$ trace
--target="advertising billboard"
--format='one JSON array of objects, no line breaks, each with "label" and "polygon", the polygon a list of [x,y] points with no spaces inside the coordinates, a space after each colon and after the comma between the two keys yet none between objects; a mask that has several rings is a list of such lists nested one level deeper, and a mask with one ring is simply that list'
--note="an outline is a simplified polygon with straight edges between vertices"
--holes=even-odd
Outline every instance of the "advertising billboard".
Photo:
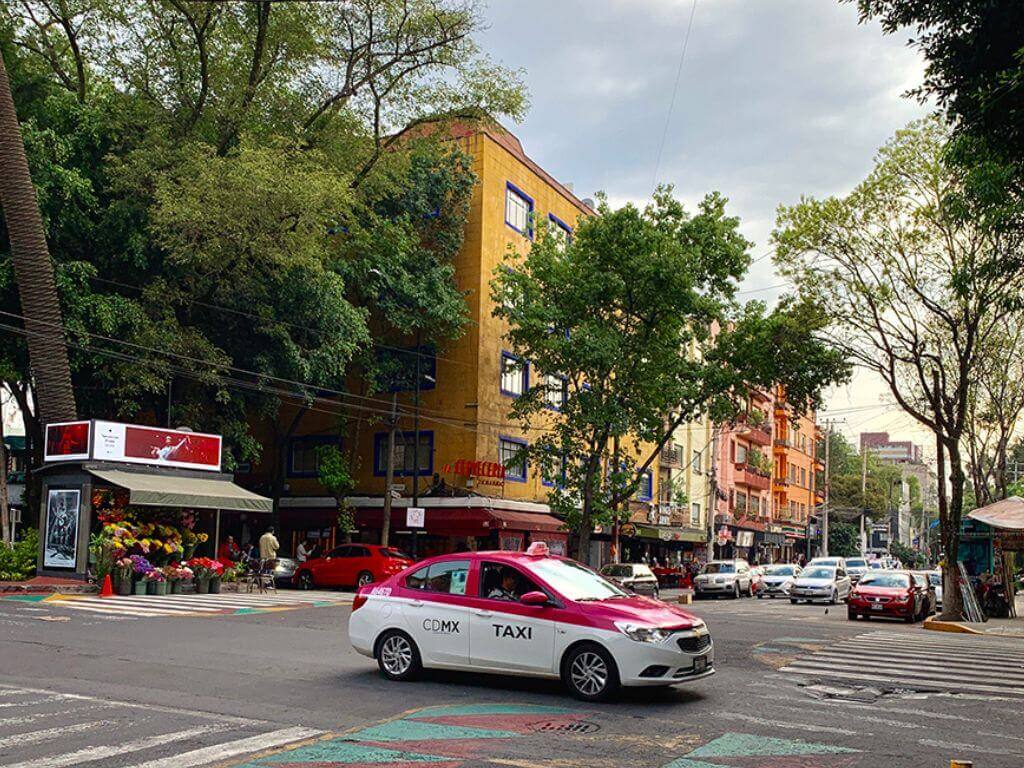
[{"label": "advertising billboard", "polygon": [[101,460],[215,471],[220,471],[222,440],[221,436],[217,435],[118,423],[96,420],[92,458]]},{"label": "advertising billboard", "polygon": [[90,421],[78,421],[47,424],[46,429],[44,452],[44,461],[79,461],[88,459],[90,455]]}]

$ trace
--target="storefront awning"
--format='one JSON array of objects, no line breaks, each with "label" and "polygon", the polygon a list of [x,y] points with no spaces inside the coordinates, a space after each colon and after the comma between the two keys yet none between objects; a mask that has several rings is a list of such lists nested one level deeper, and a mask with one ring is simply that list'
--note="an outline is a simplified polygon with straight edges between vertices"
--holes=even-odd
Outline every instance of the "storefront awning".
[{"label": "storefront awning", "polygon": [[657,539],[661,541],[682,541],[698,543],[706,543],[708,534],[702,530],[688,529],[679,527],[637,524],[635,534],[639,537]]},{"label": "storefront awning", "polygon": [[[450,507],[426,507],[424,517],[424,533],[445,536],[486,536],[492,531],[515,531],[537,533],[563,533],[561,520],[547,514],[475,507],[454,508]],[[356,508],[356,523],[358,527],[380,528],[383,515],[382,508],[364,508]],[[394,507],[391,514],[391,530],[409,530],[406,524],[406,508]]]},{"label": "storefront awning", "polygon": [[1024,498],[1017,496],[1012,496],[981,508],[975,509],[966,516],[995,528],[1011,530],[1024,530]]},{"label": "storefront awning", "polygon": [[260,513],[272,511],[272,500],[253,493],[226,479],[202,478],[153,473],[90,469],[89,473],[104,481],[130,491],[130,503],[136,505],[216,509]]}]

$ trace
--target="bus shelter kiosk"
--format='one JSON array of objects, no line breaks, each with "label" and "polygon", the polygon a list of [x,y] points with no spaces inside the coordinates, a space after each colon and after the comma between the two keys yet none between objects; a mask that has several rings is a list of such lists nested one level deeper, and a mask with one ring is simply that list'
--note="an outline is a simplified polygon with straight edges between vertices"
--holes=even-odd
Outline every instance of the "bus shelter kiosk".
[{"label": "bus shelter kiosk", "polygon": [[42,486],[37,571],[40,575],[84,579],[88,577],[90,536],[102,526],[99,507],[115,497],[122,508],[141,518],[178,513],[194,518],[194,526],[212,539],[213,555],[220,537],[220,514],[222,510],[261,514],[272,512],[272,501],[236,485],[231,474],[220,472],[222,436],[93,420],[47,425],[43,467],[39,472]]}]

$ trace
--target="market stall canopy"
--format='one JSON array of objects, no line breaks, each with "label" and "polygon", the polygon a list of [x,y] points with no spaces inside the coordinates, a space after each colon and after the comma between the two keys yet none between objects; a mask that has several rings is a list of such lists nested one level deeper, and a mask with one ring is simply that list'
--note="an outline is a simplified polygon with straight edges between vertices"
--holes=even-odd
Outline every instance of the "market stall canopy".
[{"label": "market stall canopy", "polygon": [[272,512],[272,500],[249,491],[226,479],[201,478],[117,470],[103,470],[89,469],[89,473],[102,480],[130,491],[130,503],[140,505],[214,509],[261,513]]},{"label": "market stall canopy", "polygon": [[968,514],[969,518],[986,524],[992,527],[1011,530],[1024,530],[1024,498],[1017,496],[1012,496],[974,510]]}]

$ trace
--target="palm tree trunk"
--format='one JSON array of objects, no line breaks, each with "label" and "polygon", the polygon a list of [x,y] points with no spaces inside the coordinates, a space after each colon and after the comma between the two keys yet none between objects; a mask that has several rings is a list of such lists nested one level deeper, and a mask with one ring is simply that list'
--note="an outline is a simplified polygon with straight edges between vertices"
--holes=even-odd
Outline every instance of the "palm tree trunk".
[{"label": "palm tree trunk", "polygon": [[15,277],[18,287],[31,369],[43,424],[76,419],[76,410],[65,337],[53,270],[34,187],[31,180],[19,124],[16,115],[6,69],[0,55],[0,201],[9,234]]}]

